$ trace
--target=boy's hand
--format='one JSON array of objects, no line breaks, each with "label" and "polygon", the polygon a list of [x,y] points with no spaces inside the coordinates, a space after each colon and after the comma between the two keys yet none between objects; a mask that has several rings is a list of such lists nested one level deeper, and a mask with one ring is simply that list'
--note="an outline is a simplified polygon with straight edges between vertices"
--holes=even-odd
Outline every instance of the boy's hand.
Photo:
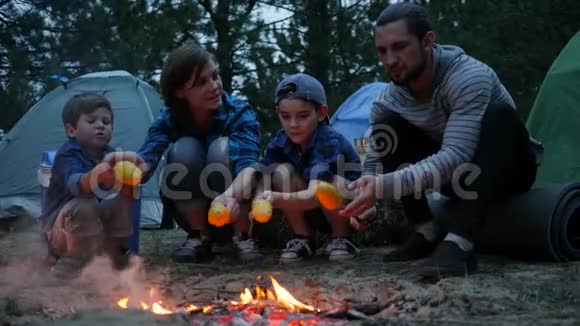
[{"label": "boy's hand", "polygon": [[144,161],[144,159],[135,152],[129,151],[124,152],[114,152],[107,154],[103,160],[103,162],[109,164],[112,168],[119,162],[123,161],[127,161],[131,162],[137,166],[141,171],[144,176],[149,172],[150,168],[149,164]]},{"label": "boy's hand", "polygon": [[104,163],[99,163],[94,169],[97,174],[99,184],[100,184],[108,188],[111,188],[115,186],[116,179],[115,176],[114,169],[111,168],[108,164]]},{"label": "boy's hand", "polygon": [[84,175],[81,179],[81,186],[82,190],[85,194],[94,193],[102,188],[110,189],[114,187],[116,181],[114,171],[108,163],[102,162],[94,167],[90,172]]},{"label": "boy's hand", "polygon": [[340,214],[345,217],[356,216],[360,216],[373,207],[377,199],[377,187],[381,181],[379,176],[367,175],[356,180],[346,187],[350,190],[359,189],[359,193],[345,208],[340,211]]},{"label": "boy's hand", "polygon": [[273,203],[274,197],[273,192],[269,190],[266,190],[261,193],[257,195],[256,195],[255,199],[261,199],[271,202],[269,203]]}]

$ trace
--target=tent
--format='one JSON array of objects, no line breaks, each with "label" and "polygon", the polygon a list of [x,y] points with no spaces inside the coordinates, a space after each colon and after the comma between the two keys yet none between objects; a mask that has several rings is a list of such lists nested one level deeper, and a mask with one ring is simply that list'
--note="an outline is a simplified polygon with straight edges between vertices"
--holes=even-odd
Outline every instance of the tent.
[{"label": "tent", "polygon": [[[148,84],[123,71],[107,71],[87,74],[74,79],[47,94],[26,113],[0,142],[0,219],[13,216],[25,215],[35,217],[40,216],[40,188],[37,175],[43,152],[56,149],[67,140],[61,119],[62,109],[66,101],[76,94],[87,91],[102,93],[111,101],[114,114],[114,126],[111,147],[136,151],[144,140],[148,129],[162,106],[162,102],[158,93]],[[148,183],[143,186],[141,208],[141,227],[154,227],[160,223],[162,207],[159,197],[158,175],[152,177]]]},{"label": "tent", "polygon": [[370,110],[373,102],[388,84],[383,82],[373,82],[362,87],[354,93],[346,100],[342,104],[331,118],[330,123],[331,127],[340,133],[355,146],[354,139],[362,138],[370,127],[369,120]]},{"label": "tent", "polygon": [[526,124],[531,136],[543,143],[545,147],[543,163],[539,170],[536,182],[536,186],[542,186],[547,184],[558,183],[576,182],[580,181],[580,146],[578,145],[580,121],[580,31],[565,46],[551,66],[542,84],[531,110]]}]

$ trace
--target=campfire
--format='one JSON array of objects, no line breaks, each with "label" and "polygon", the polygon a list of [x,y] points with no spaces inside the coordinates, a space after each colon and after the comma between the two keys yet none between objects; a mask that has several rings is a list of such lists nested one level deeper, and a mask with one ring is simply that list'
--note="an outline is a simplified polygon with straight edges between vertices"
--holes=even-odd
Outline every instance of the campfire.
[{"label": "campfire", "polygon": [[343,302],[339,302],[335,308],[330,310],[323,310],[303,302],[297,299],[273,277],[270,277],[271,287],[256,285],[253,290],[245,288],[236,300],[220,300],[202,304],[189,302],[171,306],[160,299],[159,291],[151,288],[148,299],[125,297],[117,300],[117,306],[122,309],[135,309],[147,311],[157,315],[179,315],[192,320],[194,325],[210,323],[225,324],[244,324],[275,325],[279,324],[294,325],[315,325],[322,321],[329,322],[339,319],[368,319],[367,315],[354,309]]}]

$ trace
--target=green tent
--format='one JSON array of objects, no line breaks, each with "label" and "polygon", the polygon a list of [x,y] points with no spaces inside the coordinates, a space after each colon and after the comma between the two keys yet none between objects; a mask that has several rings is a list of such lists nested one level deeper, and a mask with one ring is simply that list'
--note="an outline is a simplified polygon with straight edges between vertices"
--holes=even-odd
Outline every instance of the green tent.
[{"label": "green tent", "polygon": [[527,127],[532,137],[542,142],[545,146],[544,159],[539,171],[535,186],[557,183],[566,183],[580,180],[580,31],[567,44],[553,63],[544,80],[530,113],[527,123]]}]

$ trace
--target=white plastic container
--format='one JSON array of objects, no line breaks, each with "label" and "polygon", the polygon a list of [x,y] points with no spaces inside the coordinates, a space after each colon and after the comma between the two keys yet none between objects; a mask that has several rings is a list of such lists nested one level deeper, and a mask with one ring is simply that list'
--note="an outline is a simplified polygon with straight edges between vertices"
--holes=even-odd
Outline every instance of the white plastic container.
[{"label": "white plastic container", "polygon": [[37,172],[37,179],[40,186],[41,194],[41,209],[44,210],[45,200],[47,193],[48,188],[50,184],[51,175],[51,171],[56,151],[46,151],[42,153],[42,161]]}]

